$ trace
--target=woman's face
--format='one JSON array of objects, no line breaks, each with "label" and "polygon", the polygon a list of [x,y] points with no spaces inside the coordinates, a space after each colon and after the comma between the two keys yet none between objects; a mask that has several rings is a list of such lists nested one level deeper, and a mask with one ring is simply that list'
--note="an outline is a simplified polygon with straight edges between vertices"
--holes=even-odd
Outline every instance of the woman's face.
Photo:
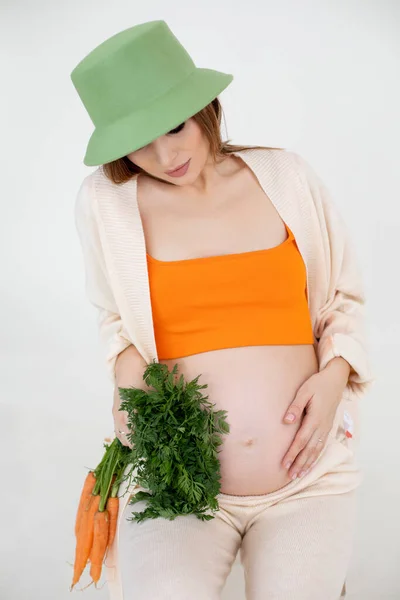
[{"label": "woman's face", "polygon": [[[181,186],[194,182],[206,164],[209,152],[209,142],[199,126],[193,118],[190,118],[166,134],[159,137],[145,146],[127,155],[132,162],[150,175],[170,183]],[[179,172],[176,176],[166,173],[187,162],[189,161],[188,167],[183,174]]]}]

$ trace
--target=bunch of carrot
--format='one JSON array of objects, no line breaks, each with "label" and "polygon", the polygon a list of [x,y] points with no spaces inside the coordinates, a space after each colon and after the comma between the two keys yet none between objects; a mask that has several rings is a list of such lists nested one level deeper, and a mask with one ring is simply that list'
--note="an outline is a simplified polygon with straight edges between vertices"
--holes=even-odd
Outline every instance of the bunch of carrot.
[{"label": "bunch of carrot", "polygon": [[80,498],[75,523],[75,529],[76,545],[73,578],[70,590],[78,583],[89,560],[91,583],[97,584],[101,576],[102,566],[107,550],[112,544],[115,536],[118,514],[119,500],[117,495],[120,484],[123,478],[123,473],[130,459],[130,449],[115,438],[111,444],[104,444],[105,452],[102,459],[96,469],[90,470],[85,479]]}]

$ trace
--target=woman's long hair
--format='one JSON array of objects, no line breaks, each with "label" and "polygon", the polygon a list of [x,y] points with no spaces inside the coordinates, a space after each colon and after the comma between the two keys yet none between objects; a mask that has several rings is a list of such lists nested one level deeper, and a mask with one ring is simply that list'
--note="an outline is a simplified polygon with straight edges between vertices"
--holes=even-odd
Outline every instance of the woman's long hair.
[{"label": "woman's long hair", "polygon": [[[222,142],[220,129],[222,114],[222,107],[218,97],[192,117],[198,124],[209,141],[211,154],[216,162],[231,153],[248,149],[268,149],[285,150],[282,148],[276,148],[261,146],[252,146],[236,145],[230,144],[228,139],[226,142]],[[123,184],[143,170],[136,165],[126,156],[102,165],[102,169],[107,177],[116,184]]]}]

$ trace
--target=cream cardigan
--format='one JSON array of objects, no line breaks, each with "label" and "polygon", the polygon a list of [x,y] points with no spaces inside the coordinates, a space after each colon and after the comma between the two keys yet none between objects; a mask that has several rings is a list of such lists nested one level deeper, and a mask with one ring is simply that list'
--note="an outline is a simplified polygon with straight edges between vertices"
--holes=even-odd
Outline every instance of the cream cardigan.
[{"label": "cream cardigan", "polygon": [[[374,380],[370,364],[364,325],[365,296],[358,261],[344,222],[322,181],[306,160],[296,153],[285,150],[250,149],[234,153],[245,161],[282,218],[293,232],[307,270],[308,301],[314,336],[314,346],[321,371],[333,357],[341,356],[347,360],[352,368],[345,394],[345,399],[356,420],[358,400],[363,396]],[[158,360],[153,326],[146,257],[145,238],[137,202],[137,180],[133,178],[124,184],[116,185],[106,178],[101,166],[83,179],[75,204],[75,221],[83,253],[86,282],[86,293],[91,303],[97,307],[100,337],[105,348],[107,370],[111,380],[115,382],[115,364],[117,355],[131,343],[135,346],[147,363]],[[106,572],[111,600],[124,600],[118,565],[118,530],[114,543],[107,556]],[[124,482],[121,486],[119,518],[135,486]]]}]

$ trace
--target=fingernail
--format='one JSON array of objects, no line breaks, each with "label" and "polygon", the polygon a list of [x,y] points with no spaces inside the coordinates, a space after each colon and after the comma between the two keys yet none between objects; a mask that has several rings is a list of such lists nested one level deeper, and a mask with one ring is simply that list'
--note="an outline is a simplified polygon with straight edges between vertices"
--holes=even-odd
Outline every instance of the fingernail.
[{"label": "fingernail", "polygon": [[287,413],[286,420],[291,421],[293,421],[295,419],[295,415],[291,413],[289,413],[288,415]]},{"label": "fingernail", "polygon": [[291,478],[293,480],[297,478],[297,473],[294,473]]},{"label": "fingernail", "polygon": [[288,470],[290,467],[292,463],[293,462],[288,462],[285,464],[285,468]]},{"label": "fingernail", "polygon": [[299,477],[303,477],[306,472],[307,471],[302,470],[301,472],[300,470]]}]

